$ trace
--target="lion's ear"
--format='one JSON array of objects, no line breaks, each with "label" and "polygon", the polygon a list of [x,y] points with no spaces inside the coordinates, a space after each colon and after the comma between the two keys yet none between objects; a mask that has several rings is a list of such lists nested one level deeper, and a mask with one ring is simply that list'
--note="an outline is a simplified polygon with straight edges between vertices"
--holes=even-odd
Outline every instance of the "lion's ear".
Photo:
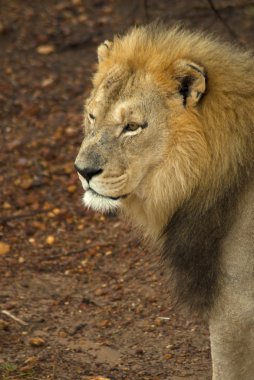
[{"label": "lion's ear", "polygon": [[100,44],[97,50],[98,60],[100,62],[101,62],[106,58],[108,57],[109,53],[113,43],[107,40]]},{"label": "lion's ear", "polygon": [[206,83],[207,77],[204,68],[197,64],[183,59],[179,59],[181,60],[176,61],[174,66],[175,74],[176,79],[179,81],[179,91],[183,98],[183,103],[185,107],[196,106],[197,104],[204,94],[206,90]]}]

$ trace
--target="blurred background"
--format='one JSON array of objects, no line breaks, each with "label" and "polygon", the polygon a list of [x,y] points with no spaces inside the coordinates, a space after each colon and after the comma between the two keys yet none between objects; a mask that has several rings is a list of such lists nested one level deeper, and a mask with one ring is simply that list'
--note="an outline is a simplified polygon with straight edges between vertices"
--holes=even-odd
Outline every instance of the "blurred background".
[{"label": "blurred background", "polygon": [[0,0],[0,379],[44,379],[75,380],[96,379],[96,375],[113,380],[211,379],[208,333],[205,325],[195,316],[184,316],[176,314],[170,302],[170,293],[156,254],[143,247],[126,223],[113,216],[107,217],[84,209],[81,202],[82,190],[73,167],[73,163],[82,139],[82,121],[83,103],[91,88],[90,79],[95,67],[97,45],[114,34],[126,31],[131,25],[146,23],[160,17],[170,25],[180,21],[189,27],[202,29],[248,48],[253,48],[254,1],[234,0],[170,0],[166,1],[150,0],[131,1],[108,0],[24,0]]}]

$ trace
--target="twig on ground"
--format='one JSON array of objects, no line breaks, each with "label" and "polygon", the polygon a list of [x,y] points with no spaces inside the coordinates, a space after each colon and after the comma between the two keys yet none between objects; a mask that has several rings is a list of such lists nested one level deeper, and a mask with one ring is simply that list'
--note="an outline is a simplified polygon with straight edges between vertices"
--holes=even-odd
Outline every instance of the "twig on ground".
[{"label": "twig on ground", "polygon": [[81,323],[79,324],[73,328],[73,329],[69,334],[70,336],[74,336],[77,332],[84,328],[87,324],[85,323]]},{"label": "twig on ground", "polygon": [[20,324],[24,326],[26,326],[29,324],[27,323],[19,318],[18,318],[12,314],[10,312],[6,310],[2,310],[1,313],[5,315],[14,320]]},{"label": "twig on ground", "polygon": [[232,37],[238,41],[241,44],[239,41],[238,36],[230,26],[224,19],[221,15],[217,8],[215,6],[213,2],[213,0],[207,0],[209,5],[211,9],[214,13],[216,16],[224,26]]},{"label": "twig on ground", "polygon": [[[73,254],[78,254],[86,251],[87,249],[87,247],[83,247],[83,248],[75,250],[69,251],[65,253],[62,254],[62,256],[69,256]],[[89,247],[91,248],[91,244]]]},{"label": "twig on ground", "polygon": [[168,317],[158,317],[158,319],[163,320],[170,320],[172,318]]},{"label": "twig on ground", "polygon": [[143,5],[144,11],[145,21],[148,22],[149,22],[149,18],[148,7],[148,0],[143,0]]},{"label": "twig on ground", "polygon": [[13,215],[6,217],[4,217],[0,218],[0,223],[4,223],[3,224],[9,221],[17,219],[20,219],[32,217],[38,214],[42,214],[47,213],[53,210],[56,206],[51,208],[50,208],[46,210],[37,210],[30,213],[24,214]]},{"label": "twig on ground", "polygon": [[82,48],[88,43],[92,41],[93,35],[92,33],[87,33],[86,35],[81,37],[82,38],[73,38],[71,41],[71,39],[60,46],[59,47],[59,51],[64,51],[70,49],[75,49]]}]

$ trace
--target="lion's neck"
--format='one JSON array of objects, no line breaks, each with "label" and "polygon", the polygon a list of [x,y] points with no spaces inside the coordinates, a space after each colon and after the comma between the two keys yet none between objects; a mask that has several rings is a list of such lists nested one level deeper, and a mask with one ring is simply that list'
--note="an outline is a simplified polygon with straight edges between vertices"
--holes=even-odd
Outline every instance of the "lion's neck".
[{"label": "lion's neck", "polygon": [[247,173],[253,172],[249,169],[242,169],[241,176],[232,176],[229,181],[220,178],[218,182],[213,184],[209,182],[203,181],[187,196],[186,192],[179,186],[178,189],[165,186],[159,186],[164,189],[161,193],[156,189],[148,193],[134,194],[125,200],[123,209],[122,210],[128,221],[130,221],[141,230],[145,237],[147,237],[152,241],[159,241],[166,227],[177,212],[187,204],[196,212],[201,214],[212,208],[223,198],[232,192],[235,193],[240,193],[242,188],[244,188],[251,176]]},{"label": "lion's neck", "polygon": [[123,212],[125,216],[133,224],[139,228],[145,237],[150,239],[152,241],[157,241],[161,235],[165,226],[167,225],[168,221],[174,213],[175,209],[172,208],[169,201],[164,201],[161,199],[157,199],[156,201],[152,201],[148,198],[141,198],[136,195],[132,195],[129,199],[125,201]]}]

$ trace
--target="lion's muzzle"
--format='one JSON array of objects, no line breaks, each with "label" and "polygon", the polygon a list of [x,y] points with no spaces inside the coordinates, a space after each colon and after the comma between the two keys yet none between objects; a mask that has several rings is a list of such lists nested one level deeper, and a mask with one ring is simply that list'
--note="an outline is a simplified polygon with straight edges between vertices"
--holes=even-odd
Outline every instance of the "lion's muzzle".
[{"label": "lion's muzzle", "polygon": [[82,167],[75,163],[74,166],[78,173],[89,183],[90,180],[96,175],[98,175],[102,173],[103,169],[94,167],[93,168],[89,167]]}]

